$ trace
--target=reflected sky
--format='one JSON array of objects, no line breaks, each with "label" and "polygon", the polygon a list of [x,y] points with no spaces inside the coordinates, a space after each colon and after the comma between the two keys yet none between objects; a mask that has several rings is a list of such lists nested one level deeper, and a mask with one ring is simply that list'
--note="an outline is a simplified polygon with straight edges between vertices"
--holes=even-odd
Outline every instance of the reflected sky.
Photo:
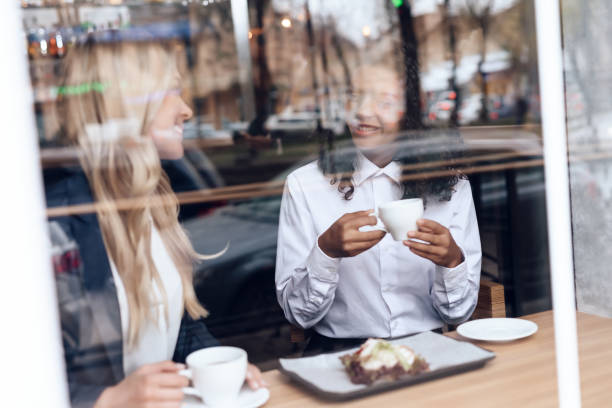
[{"label": "reflected sky", "polygon": [[[336,28],[341,35],[361,47],[367,43],[364,34],[364,27],[368,27],[369,38],[375,39],[382,33],[389,29],[389,21],[384,3],[392,0],[374,0],[358,1],[358,8],[355,0],[336,0],[332,1],[314,0],[308,0],[311,13],[315,22],[330,19],[336,23]],[[491,5],[493,14],[502,12],[516,4],[518,0],[450,0],[451,12],[456,13],[462,12],[469,5],[473,5],[478,9]],[[299,19],[303,11],[306,0],[273,0],[272,5],[277,12],[284,13]],[[444,4],[444,0],[413,0],[411,3],[413,16],[418,16],[433,13]]]}]

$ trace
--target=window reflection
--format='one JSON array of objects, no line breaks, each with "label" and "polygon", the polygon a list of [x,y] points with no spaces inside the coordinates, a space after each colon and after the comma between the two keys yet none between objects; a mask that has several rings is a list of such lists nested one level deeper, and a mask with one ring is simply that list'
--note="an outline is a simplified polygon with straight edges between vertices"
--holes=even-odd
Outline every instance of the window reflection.
[{"label": "window reflection", "polygon": [[605,40],[610,31],[608,20],[612,10],[607,2],[593,2],[587,3],[565,0],[561,3],[563,16],[565,101],[566,105],[571,197],[577,307],[579,311],[610,317],[612,313],[607,297],[608,281],[602,274],[610,260],[610,251],[600,245],[610,233],[612,221],[608,210],[611,196],[609,140],[612,133],[610,125],[610,83],[607,72],[599,68],[608,65],[611,55],[609,46]]},{"label": "window reflection", "polygon": [[[223,343],[246,348],[252,361],[264,368],[275,367],[276,358],[301,352],[304,345],[289,342],[289,324],[278,302],[275,285],[279,216],[285,180],[289,174],[315,160],[331,165],[332,152],[349,164],[362,146],[350,136],[361,133],[365,137],[383,127],[385,135],[401,132],[397,145],[402,154],[403,177],[414,186],[431,185],[431,181],[458,174],[469,181],[482,247],[481,277],[504,284],[507,315],[517,316],[550,308],[537,74],[532,1],[337,1],[333,2],[262,0],[245,1],[249,21],[238,19],[229,1],[113,2],[76,1],[71,7],[57,2],[24,2],[24,22],[42,156],[48,190],[65,167],[79,165],[79,150],[66,139],[89,122],[75,124],[73,115],[88,97],[95,102],[91,117],[104,124],[87,132],[102,137],[138,126],[113,113],[113,122],[97,120],[101,113],[147,110],[152,120],[159,121],[157,152],[166,151],[159,161],[180,206],[178,216],[196,252],[210,254],[229,248],[222,256],[195,265],[193,274],[195,294],[209,312],[205,325]],[[131,50],[125,64],[132,76],[115,74],[119,57],[88,61],[71,53],[90,38],[103,48]],[[152,89],[142,89],[153,66],[135,64],[147,48],[167,50],[177,75],[155,74]],[[48,201],[50,217],[91,215],[94,209],[78,201]],[[184,112],[181,125],[158,114],[157,106],[169,103],[166,98],[186,101],[170,109]],[[340,159],[326,173],[339,175],[333,190],[349,185],[350,175]],[[76,265],[70,249],[61,250],[55,262],[62,271]],[[117,89],[123,93],[109,106],[95,105]],[[587,104],[583,96],[567,96],[576,111]],[[178,152],[165,144],[181,133],[183,141]],[[118,202],[126,208],[143,206],[139,198]],[[70,60],[83,74],[71,83]],[[131,190],[114,198],[135,198]],[[401,125],[383,116],[401,117]],[[86,64],[102,73],[95,78]],[[80,250],[81,264],[90,262]]]}]

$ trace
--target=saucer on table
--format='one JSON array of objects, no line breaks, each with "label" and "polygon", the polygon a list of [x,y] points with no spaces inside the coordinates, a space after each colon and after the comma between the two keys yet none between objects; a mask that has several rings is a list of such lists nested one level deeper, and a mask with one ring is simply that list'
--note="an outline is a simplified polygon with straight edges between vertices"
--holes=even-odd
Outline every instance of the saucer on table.
[{"label": "saucer on table", "polygon": [[474,320],[461,324],[457,329],[458,334],[468,339],[492,342],[507,342],[527,337],[533,335],[538,329],[537,324],[529,320],[513,318],[489,318]]},{"label": "saucer on table", "polygon": [[[241,390],[239,394],[235,408],[256,408],[260,407],[267,402],[270,396],[269,390],[266,388],[262,388],[255,390],[250,389],[248,386],[244,386]],[[183,401],[182,408],[209,408],[209,406],[203,403],[202,399],[193,395],[185,395],[185,399]]]}]

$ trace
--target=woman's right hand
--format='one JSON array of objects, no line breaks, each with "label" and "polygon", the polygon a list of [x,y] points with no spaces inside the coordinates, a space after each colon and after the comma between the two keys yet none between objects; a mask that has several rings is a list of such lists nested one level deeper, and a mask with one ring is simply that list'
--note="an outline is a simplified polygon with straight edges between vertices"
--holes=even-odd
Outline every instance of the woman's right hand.
[{"label": "woman's right hand", "polygon": [[184,396],[182,388],[188,386],[189,380],[178,372],[186,367],[183,365],[168,361],[158,363],[146,365],[139,368],[116,385],[105,389],[96,402],[94,408],[120,407],[147,408],[180,408]]},{"label": "woman's right hand", "polygon": [[327,255],[332,258],[351,257],[355,256],[369,249],[382,240],[386,233],[383,231],[374,231],[362,232],[358,229],[367,225],[373,226],[377,224],[377,218],[370,215],[374,210],[369,210],[345,214],[333,224],[319,237],[318,244],[320,249]]}]

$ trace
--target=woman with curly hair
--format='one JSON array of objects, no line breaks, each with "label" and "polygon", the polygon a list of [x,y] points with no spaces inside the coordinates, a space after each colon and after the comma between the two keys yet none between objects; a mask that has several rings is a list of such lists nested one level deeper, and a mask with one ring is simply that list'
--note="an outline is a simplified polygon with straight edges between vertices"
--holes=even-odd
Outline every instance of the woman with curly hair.
[{"label": "woman with curly hair", "polygon": [[[356,73],[352,91],[348,98],[346,116],[351,142],[345,147],[326,145],[319,160],[298,169],[287,177],[281,208],[278,242],[276,277],[277,298],[289,322],[303,328],[315,328],[306,352],[325,351],[357,345],[368,337],[391,338],[442,328],[446,322],[454,324],[467,320],[476,306],[479,284],[481,257],[480,239],[470,185],[467,179],[450,166],[452,155],[448,152],[462,147],[455,137],[431,138],[402,130],[404,92],[396,73],[382,66],[361,67]],[[371,228],[378,223],[372,213],[379,204],[400,199],[421,197],[425,204],[424,217],[417,222],[418,231],[410,231],[403,242],[394,241],[387,233]]]}]

